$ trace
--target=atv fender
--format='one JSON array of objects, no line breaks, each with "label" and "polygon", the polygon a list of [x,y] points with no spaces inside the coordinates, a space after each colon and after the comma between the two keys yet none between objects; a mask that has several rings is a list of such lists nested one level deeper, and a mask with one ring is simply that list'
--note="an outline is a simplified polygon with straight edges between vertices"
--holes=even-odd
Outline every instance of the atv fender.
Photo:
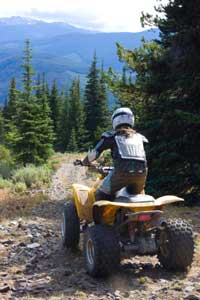
[{"label": "atv fender", "polygon": [[95,202],[94,193],[94,189],[92,188],[90,188],[84,185],[78,184],[74,184],[72,185],[73,199],[74,201],[76,206],[78,215],[80,220],[85,220],[88,222],[94,221],[93,220],[93,212],[92,214],[93,203]]},{"label": "atv fender", "polygon": [[169,196],[163,196],[151,201],[141,201],[129,203],[119,202],[115,202],[107,201],[103,200],[95,202],[94,206],[94,210],[97,212],[98,208],[101,212],[101,223],[105,224],[113,224],[115,219],[115,217],[117,210],[122,208],[126,209],[126,208],[134,212],[139,212],[153,210],[162,210],[164,205],[166,205],[177,202],[181,202],[185,200],[184,199],[171,195],[167,195]]},{"label": "atv fender", "polygon": [[156,205],[166,205],[177,202],[183,202],[184,200],[185,199],[175,196],[171,195],[168,195],[160,197],[155,200],[156,201]]}]

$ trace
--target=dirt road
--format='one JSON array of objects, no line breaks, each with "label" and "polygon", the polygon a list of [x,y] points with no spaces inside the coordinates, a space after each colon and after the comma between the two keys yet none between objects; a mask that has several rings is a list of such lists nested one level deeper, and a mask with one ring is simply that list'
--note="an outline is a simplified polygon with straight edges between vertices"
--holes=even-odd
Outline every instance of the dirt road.
[{"label": "dirt road", "polygon": [[60,224],[62,208],[65,201],[70,198],[70,186],[72,182],[84,183],[88,181],[86,170],[80,167],[74,168],[70,156],[67,162],[64,162],[53,177],[52,183],[52,187],[47,191],[48,199],[42,202],[23,218],[15,218],[0,223],[0,300],[10,299],[11,300],[50,300],[95,299],[131,299],[138,300],[147,299],[151,300],[162,299],[176,300],[185,299],[200,299],[200,247],[199,249],[200,235],[198,232],[198,225],[200,213],[200,208],[188,209],[180,209],[172,215],[180,215],[194,223],[196,230],[196,239],[197,243],[195,260],[192,269],[187,273],[169,273],[162,269],[155,257],[136,257],[131,260],[124,260],[118,273],[107,279],[96,280],[89,277],[85,272],[83,262],[81,250],[74,254],[64,251],[61,246],[60,239]]}]

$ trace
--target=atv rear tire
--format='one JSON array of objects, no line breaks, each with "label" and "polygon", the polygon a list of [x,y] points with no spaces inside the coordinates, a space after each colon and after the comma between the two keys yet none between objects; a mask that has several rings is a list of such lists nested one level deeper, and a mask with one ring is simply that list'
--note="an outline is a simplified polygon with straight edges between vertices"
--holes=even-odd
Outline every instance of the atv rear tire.
[{"label": "atv rear tire", "polygon": [[159,232],[158,237],[159,249],[158,254],[158,258],[163,267],[169,270],[185,271],[192,263],[194,254],[194,243],[193,232],[191,226],[186,222],[180,219],[169,219],[164,225],[165,228]]},{"label": "atv rear tire", "polygon": [[114,230],[110,226],[102,225],[96,225],[92,227],[89,227],[85,233],[84,238],[84,256],[86,269],[89,274],[94,277],[101,277],[106,276],[114,272],[118,267],[120,263],[120,248],[118,238]]},{"label": "atv rear tire", "polygon": [[80,238],[80,222],[74,202],[69,202],[64,206],[62,223],[61,226],[61,233],[62,243],[65,248],[68,248],[74,250],[78,247],[79,242]]}]

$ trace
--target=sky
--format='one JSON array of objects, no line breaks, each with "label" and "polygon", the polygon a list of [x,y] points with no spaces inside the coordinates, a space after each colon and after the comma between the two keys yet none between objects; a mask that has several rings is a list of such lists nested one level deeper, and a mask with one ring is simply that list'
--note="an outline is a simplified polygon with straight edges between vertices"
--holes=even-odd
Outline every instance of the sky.
[{"label": "sky", "polygon": [[141,10],[152,14],[154,11],[154,6],[158,4],[157,0],[0,0],[0,17],[20,16],[37,18],[48,21],[63,21],[69,24],[83,28],[108,32],[120,32],[136,32],[142,30],[140,20]]}]

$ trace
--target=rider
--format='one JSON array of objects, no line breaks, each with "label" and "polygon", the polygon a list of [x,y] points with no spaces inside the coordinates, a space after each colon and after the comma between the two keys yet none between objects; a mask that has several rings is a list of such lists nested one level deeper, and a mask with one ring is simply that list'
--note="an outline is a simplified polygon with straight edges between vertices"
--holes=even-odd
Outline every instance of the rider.
[{"label": "rider", "polygon": [[119,108],[115,110],[112,116],[112,121],[113,131],[104,132],[101,139],[92,151],[90,151],[82,162],[83,165],[88,166],[95,160],[97,159],[104,150],[111,149],[111,154],[113,159],[114,169],[106,176],[98,190],[96,192],[95,196],[96,200],[102,200],[111,199],[113,195],[123,187],[128,187],[132,194],[143,194],[147,175],[147,165],[145,152],[143,143],[148,143],[148,141],[145,137],[134,130],[134,116],[130,108]]}]

